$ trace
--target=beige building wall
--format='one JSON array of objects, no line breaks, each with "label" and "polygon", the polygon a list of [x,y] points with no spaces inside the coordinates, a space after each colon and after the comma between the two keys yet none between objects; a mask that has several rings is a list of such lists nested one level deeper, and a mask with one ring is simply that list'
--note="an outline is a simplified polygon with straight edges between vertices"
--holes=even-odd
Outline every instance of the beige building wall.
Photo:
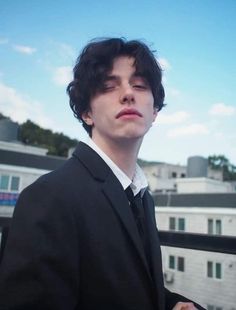
[{"label": "beige building wall", "polygon": [[[180,293],[198,302],[204,306],[211,305],[216,307],[220,307],[224,310],[231,310],[236,309],[236,296],[235,292],[236,284],[236,256],[227,254],[217,253],[202,251],[184,249],[171,247],[162,247],[163,266],[165,278],[165,286],[169,289]],[[175,207],[156,207],[156,217],[157,225],[159,230],[169,230],[169,225],[170,217],[179,218],[184,218],[185,222],[185,231],[196,233],[208,233],[208,219],[212,219],[215,224],[217,219],[221,221],[222,234],[236,236],[236,209],[231,208]],[[221,264],[222,279],[218,279],[214,277],[210,279],[207,275],[207,262],[210,261],[215,265],[217,263]],[[174,256],[177,261],[178,257],[184,257],[184,272],[169,267],[169,256]]]}]

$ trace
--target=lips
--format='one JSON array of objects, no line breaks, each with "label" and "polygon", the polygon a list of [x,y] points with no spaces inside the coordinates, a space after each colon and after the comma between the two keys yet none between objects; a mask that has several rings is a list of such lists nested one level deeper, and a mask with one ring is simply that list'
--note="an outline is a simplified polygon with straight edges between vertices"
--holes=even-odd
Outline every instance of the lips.
[{"label": "lips", "polygon": [[128,115],[133,116],[131,115],[142,117],[142,114],[138,111],[135,109],[130,109],[126,108],[122,110],[116,115],[116,117],[117,119],[123,116],[127,116],[125,115],[130,116]]}]

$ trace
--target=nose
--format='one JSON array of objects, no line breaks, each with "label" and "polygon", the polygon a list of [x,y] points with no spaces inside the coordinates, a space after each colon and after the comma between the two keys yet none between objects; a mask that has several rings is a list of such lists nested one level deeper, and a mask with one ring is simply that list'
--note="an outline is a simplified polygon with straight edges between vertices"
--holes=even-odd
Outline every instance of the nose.
[{"label": "nose", "polygon": [[123,86],[122,91],[120,97],[120,102],[123,104],[131,104],[135,103],[135,99],[133,90],[131,86],[129,85],[125,86]]}]

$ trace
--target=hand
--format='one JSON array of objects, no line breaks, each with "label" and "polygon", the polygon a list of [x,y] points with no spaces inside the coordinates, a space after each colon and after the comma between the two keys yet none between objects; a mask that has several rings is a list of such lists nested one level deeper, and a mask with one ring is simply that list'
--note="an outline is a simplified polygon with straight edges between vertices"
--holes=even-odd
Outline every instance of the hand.
[{"label": "hand", "polygon": [[197,310],[197,309],[194,305],[193,303],[189,302],[178,302],[172,310]]}]

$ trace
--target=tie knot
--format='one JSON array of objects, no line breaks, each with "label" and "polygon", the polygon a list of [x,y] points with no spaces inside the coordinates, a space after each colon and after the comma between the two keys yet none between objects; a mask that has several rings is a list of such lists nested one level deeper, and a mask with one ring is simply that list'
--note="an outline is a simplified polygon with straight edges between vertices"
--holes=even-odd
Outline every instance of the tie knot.
[{"label": "tie knot", "polygon": [[126,188],[125,192],[130,203],[132,203],[134,200],[134,195],[132,190],[130,186]]},{"label": "tie knot", "polygon": [[125,190],[125,191],[128,199],[130,203],[134,203],[136,201],[141,199],[141,192],[138,193],[138,194],[134,196],[134,194],[130,186]]}]

